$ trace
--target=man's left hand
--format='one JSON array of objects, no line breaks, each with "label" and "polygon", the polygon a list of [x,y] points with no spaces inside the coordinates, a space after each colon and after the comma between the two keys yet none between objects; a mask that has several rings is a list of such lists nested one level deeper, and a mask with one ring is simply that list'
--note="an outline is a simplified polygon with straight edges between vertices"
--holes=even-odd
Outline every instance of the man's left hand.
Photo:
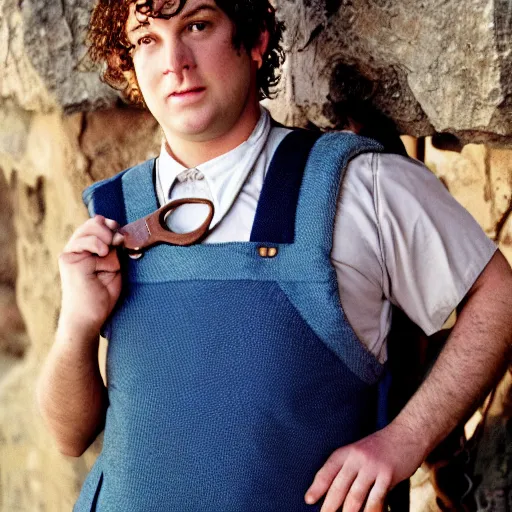
[{"label": "man's left hand", "polygon": [[322,468],[318,471],[312,484],[305,496],[306,503],[311,504],[315,503],[327,492],[321,512],[336,512],[343,505],[343,512],[358,512],[364,507],[364,512],[375,512],[383,510],[387,493],[399,482],[410,477],[421,464],[426,456],[421,438],[416,445],[406,440],[418,436],[405,435],[404,429],[392,423],[383,429],[354,443],[338,449],[330,456]]}]

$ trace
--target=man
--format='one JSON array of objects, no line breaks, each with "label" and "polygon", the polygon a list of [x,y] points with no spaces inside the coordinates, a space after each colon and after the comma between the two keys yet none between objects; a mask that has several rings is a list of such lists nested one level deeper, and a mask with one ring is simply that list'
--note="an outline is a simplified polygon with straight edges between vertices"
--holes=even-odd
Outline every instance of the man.
[{"label": "man", "polygon": [[[276,126],[257,102],[276,82],[281,26],[275,21],[272,7],[264,1],[187,0],[170,2],[100,0],[92,21],[93,55],[108,62],[105,78],[133,100],[143,101],[161,125],[165,137],[160,156],[90,188],[83,196],[94,216],[75,232],[60,258],[63,300],[57,335],[40,380],[38,394],[41,409],[62,453],[79,457],[105,426],[104,448],[83,489],[75,510],[335,511],[382,510],[388,490],[411,475],[434,448],[483,396],[499,375],[510,349],[512,274],[502,255],[426,169],[402,157],[383,154],[378,143],[348,134],[326,134],[313,144],[310,135]],[[428,333],[438,330],[455,306],[464,305],[451,335],[428,379],[394,420],[376,432],[377,389],[384,372],[392,303],[399,306]],[[204,243],[185,248],[161,244],[146,251],[140,260],[130,260],[116,250],[124,241],[118,225],[136,221],[172,199],[202,197],[212,201],[216,211]],[[193,231],[205,218],[200,205],[184,205],[166,220],[174,233]],[[97,363],[98,338],[101,328],[109,340],[107,393]],[[343,189],[337,199],[341,173],[346,168]]]}]

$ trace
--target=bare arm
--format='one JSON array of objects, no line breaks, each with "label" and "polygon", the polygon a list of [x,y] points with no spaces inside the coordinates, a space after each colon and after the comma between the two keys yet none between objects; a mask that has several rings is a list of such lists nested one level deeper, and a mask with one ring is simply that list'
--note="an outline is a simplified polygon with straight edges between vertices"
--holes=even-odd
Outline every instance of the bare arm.
[{"label": "bare arm", "polygon": [[113,221],[98,216],[89,220],[74,233],[59,260],[62,286],[62,306],[55,340],[42,370],[37,389],[37,396],[41,413],[56,441],[60,451],[66,455],[79,456],[85,451],[103,427],[108,400],[107,393],[100,374],[98,360],[99,331],[117,301],[121,290],[120,266],[113,244],[118,244],[123,239],[112,231],[118,225]]},{"label": "bare arm", "polygon": [[65,455],[78,457],[85,451],[102,429],[107,405],[107,393],[100,374],[98,363],[99,332],[90,335],[76,334],[69,330],[59,327],[54,344],[46,361],[38,383],[37,396],[41,413],[61,452]]},{"label": "bare arm", "polygon": [[428,453],[482,400],[502,375],[509,362],[512,345],[512,272],[501,252],[497,251],[465,298],[456,323],[449,338],[437,361],[424,383],[395,420],[407,430],[421,426]]},{"label": "bare arm", "polygon": [[321,512],[335,512],[343,502],[343,512],[357,512],[366,501],[365,511],[377,511],[382,510],[386,494],[397,483],[411,476],[430,452],[468,413],[485,395],[502,374],[509,360],[512,343],[512,270],[499,250],[493,257],[467,295],[455,326],[434,367],[419,389],[393,422],[387,427],[353,444],[336,450],[318,472],[312,485],[306,494],[306,501],[312,504],[327,492]]}]

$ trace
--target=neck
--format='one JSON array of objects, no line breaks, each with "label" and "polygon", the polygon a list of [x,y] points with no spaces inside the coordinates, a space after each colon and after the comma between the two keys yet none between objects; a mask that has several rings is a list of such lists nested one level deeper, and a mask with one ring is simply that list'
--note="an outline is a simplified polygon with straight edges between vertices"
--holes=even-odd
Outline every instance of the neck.
[{"label": "neck", "polygon": [[247,140],[256,126],[261,114],[259,104],[257,101],[245,107],[244,111],[235,124],[228,132],[208,140],[201,141],[189,140],[172,136],[172,134],[165,133],[166,139],[166,149],[176,161],[188,168],[195,167],[230,151],[238,146]]}]

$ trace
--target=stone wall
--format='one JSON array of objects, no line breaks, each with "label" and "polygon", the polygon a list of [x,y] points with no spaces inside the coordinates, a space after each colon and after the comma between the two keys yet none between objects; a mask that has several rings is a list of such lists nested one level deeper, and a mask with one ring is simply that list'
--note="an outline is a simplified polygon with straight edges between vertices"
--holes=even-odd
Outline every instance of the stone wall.
[{"label": "stone wall", "polygon": [[23,320],[16,304],[15,289],[17,269],[16,254],[16,240],[14,226],[13,203],[9,186],[4,175],[0,172],[0,224],[2,228],[0,232],[0,248],[2,248],[2,263],[0,267],[0,377],[13,367],[16,363],[21,361],[27,349],[28,341]]},{"label": "stone wall", "polygon": [[491,148],[483,145],[470,144],[462,148],[461,152],[437,150],[428,140],[425,155],[425,161],[428,167],[436,173],[462,205],[471,212],[489,236],[500,244],[502,250],[511,262],[512,260],[512,154],[511,150]]},{"label": "stone wall", "polygon": [[448,131],[466,142],[492,142],[506,144],[512,133],[512,58],[511,48],[512,26],[512,6],[508,0],[397,0],[329,0],[323,1],[277,0],[277,6],[288,27],[286,35],[287,59],[284,76],[284,91],[280,98],[282,117],[296,124],[309,122],[325,128],[337,126],[346,111],[361,115],[362,107],[367,107],[374,117],[376,111],[390,117],[400,132],[416,136]]},{"label": "stone wall", "polygon": [[[115,173],[143,159],[155,155],[160,139],[159,129],[153,119],[144,112],[121,108],[88,114],[82,113],[66,116],[59,112],[33,115],[28,126],[26,151],[17,158],[0,156],[0,163],[15,204],[17,258],[18,264],[17,301],[25,321],[31,345],[22,362],[9,371],[0,382],[0,511],[70,511],[82,481],[98,452],[94,445],[85,456],[76,460],[61,456],[41,423],[34,401],[34,383],[53,339],[60,303],[60,296],[57,260],[65,242],[77,226],[88,217],[81,201],[81,190],[94,181]],[[7,246],[16,240],[12,237]]]},{"label": "stone wall", "polygon": [[[0,511],[69,511],[82,481],[99,450],[96,444],[80,459],[62,457],[42,425],[34,404],[34,382],[53,339],[60,303],[57,258],[71,232],[87,217],[79,195],[85,186],[157,153],[161,132],[148,114],[123,106],[88,67],[82,43],[84,23],[91,6],[90,0],[64,0],[60,2],[0,0],[0,222],[4,228],[0,234],[3,263],[0,270],[0,351],[9,356],[0,374]],[[287,22],[288,58],[281,95],[268,105],[277,119],[294,124],[339,127],[351,102],[363,106],[366,113],[385,113],[399,130],[418,136],[448,129],[462,140],[478,140],[511,145],[510,79],[510,5],[505,1],[447,0],[389,2],[385,0],[319,1],[280,0],[277,7]],[[505,253],[512,259],[512,227],[511,204],[512,178],[511,149],[466,145],[457,152],[440,152],[427,142],[425,154],[427,164],[440,176],[452,192],[476,217],[490,236],[499,241]],[[415,510],[428,510],[431,489],[425,484],[417,494]]]},{"label": "stone wall", "polygon": [[[294,125],[310,123],[325,128],[335,128],[356,105],[358,113],[385,114],[400,132],[417,136],[440,132],[451,132],[466,142],[485,142],[504,145],[512,143],[512,7],[507,0],[275,0],[278,13],[287,26],[284,44],[287,55],[280,95],[275,107],[276,116]],[[85,55],[84,34],[93,0],[63,0],[57,3],[46,0],[0,0],[0,111],[12,124],[26,123],[26,116],[18,112],[48,111],[59,105],[66,113],[103,108],[115,105],[116,95],[100,82]]]}]

